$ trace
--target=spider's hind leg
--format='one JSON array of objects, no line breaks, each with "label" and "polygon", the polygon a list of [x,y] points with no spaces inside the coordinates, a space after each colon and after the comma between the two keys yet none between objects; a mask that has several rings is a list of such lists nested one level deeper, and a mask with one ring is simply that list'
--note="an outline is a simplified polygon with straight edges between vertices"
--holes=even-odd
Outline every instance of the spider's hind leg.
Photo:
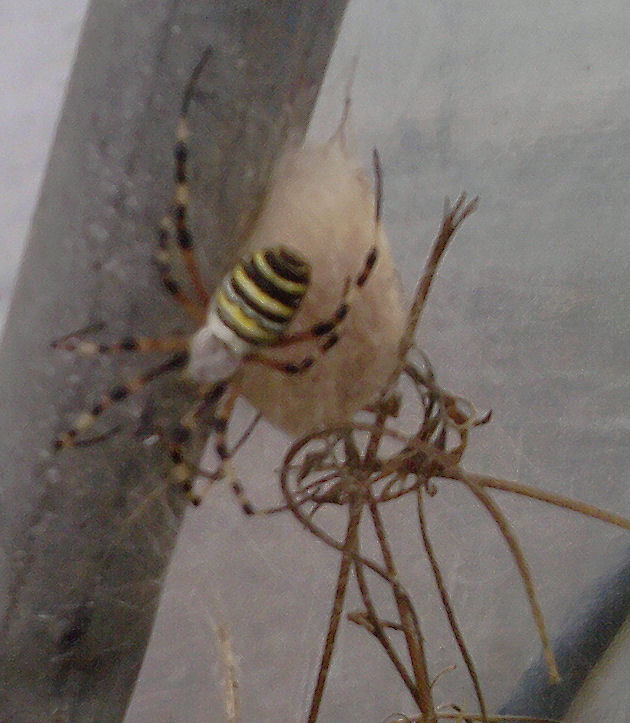
[{"label": "spider's hind leg", "polygon": [[201,398],[195,406],[187,412],[172,430],[161,435],[168,448],[171,461],[173,465],[171,472],[172,477],[176,484],[180,486],[194,505],[200,504],[201,496],[195,493],[193,489],[195,479],[198,475],[204,477],[208,482],[208,487],[222,476],[221,467],[214,473],[205,473],[197,466],[189,462],[186,457],[186,448],[191,440],[193,434],[201,425],[205,417],[210,415],[214,427],[215,412],[216,408],[229,386],[228,382],[223,382],[199,388]]},{"label": "spider's hind leg", "polygon": [[[253,422],[231,450],[227,445],[227,437],[228,427],[239,392],[236,386],[229,389],[227,383],[217,396],[218,406],[213,418],[214,448],[220,463],[215,471],[210,473],[188,467],[188,477],[184,481],[189,497],[194,505],[199,505],[205,494],[214,482],[226,478],[241,508],[246,515],[253,515],[257,512],[247,497],[241,484],[235,474],[232,464],[232,459],[236,451],[249,436],[262,415],[257,415]],[[193,490],[194,472],[207,481],[206,487],[199,492]],[[175,461],[186,463],[180,455]]]},{"label": "spider's hind leg", "polygon": [[227,435],[228,425],[239,393],[235,389],[225,400],[218,410],[214,423],[215,435],[215,449],[220,461],[220,468],[239,504],[243,512],[247,515],[255,515],[255,509],[247,497],[241,484],[235,474],[232,464],[232,458],[236,448],[229,450],[227,444]]}]

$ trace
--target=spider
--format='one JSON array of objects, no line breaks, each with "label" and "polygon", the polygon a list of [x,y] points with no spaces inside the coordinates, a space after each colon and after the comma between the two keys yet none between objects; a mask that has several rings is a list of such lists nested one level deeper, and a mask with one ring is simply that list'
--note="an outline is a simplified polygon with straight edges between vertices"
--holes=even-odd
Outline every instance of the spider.
[{"label": "spider", "polygon": [[[193,481],[199,470],[185,459],[185,447],[194,429],[208,417],[219,465],[214,473],[203,473],[209,483],[227,476],[245,514],[255,513],[230,467],[231,459],[240,442],[229,450],[227,440],[229,422],[237,397],[247,393],[248,380],[254,367],[285,379],[312,376],[312,369],[340,342],[340,326],[350,314],[356,295],[363,290],[378,264],[387,273],[389,256],[380,228],[382,188],[380,163],[375,150],[373,159],[376,188],[369,199],[372,215],[364,230],[350,229],[363,243],[363,263],[342,278],[340,298],[332,312],[296,331],[293,322],[313,295],[316,286],[330,297],[330,287],[313,281],[317,270],[302,248],[309,248],[308,237],[298,249],[284,224],[276,234],[262,232],[263,243],[254,231],[247,250],[211,296],[205,288],[188,222],[189,188],[187,166],[189,151],[188,112],[197,82],[213,51],[209,47],[199,60],[188,81],[183,95],[174,148],[175,186],[171,208],[160,223],[156,261],[163,289],[200,325],[194,334],[156,338],[133,336],[108,345],[85,339],[80,331],[54,341],[52,347],[89,355],[129,352],[170,353],[170,358],[136,377],[107,391],[52,443],[55,451],[86,442],[83,435],[109,407],[134,395],[159,376],[179,370],[198,383],[199,400],[169,433],[160,435],[169,450],[175,481],[181,485],[194,505],[202,500],[193,490]],[[262,400],[254,403],[266,417],[285,406],[282,385],[278,394],[272,391],[273,383],[255,383],[249,378],[249,387],[263,394]],[[325,250],[328,243],[325,224],[318,224],[317,213],[330,215],[330,203],[323,209],[304,208],[304,198],[296,202],[307,223],[311,223]],[[397,340],[401,322],[396,313],[396,293],[375,300],[391,320],[391,338]],[[173,245],[184,263],[192,295],[173,275]],[[293,348],[311,343],[312,352],[297,358],[268,356],[269,351],[285,349],[294,354]],[[365,179],[353,169],[344,171],[365,196]],[[337,152],[331,147],[326,150],[328,169],[333,168]],[[336,212],[352,217],[351,203]],[[363,406],[367,399],[351,400],[355,408]],[[300,166],[306,154],[291,156]],[[332,269],[336,252],[334,247],[331,252]],[[263,212],[261,226],[266,226]]]}]

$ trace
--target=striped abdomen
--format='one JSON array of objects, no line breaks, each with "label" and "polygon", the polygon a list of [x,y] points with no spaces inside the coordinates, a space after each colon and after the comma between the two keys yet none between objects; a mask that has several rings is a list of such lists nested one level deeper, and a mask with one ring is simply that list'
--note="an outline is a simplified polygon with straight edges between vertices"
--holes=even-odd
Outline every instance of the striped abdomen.
[{"label": "striped abdomen", "polygon": [[215,296],[214,311],[224,326],[228,329],[243,343],[254,346],[271,345],[280,338],[295,315],[308,288],[310,277],[310,265],[296,252],[282,246],[257,251],[239,261],[222,283]]}]

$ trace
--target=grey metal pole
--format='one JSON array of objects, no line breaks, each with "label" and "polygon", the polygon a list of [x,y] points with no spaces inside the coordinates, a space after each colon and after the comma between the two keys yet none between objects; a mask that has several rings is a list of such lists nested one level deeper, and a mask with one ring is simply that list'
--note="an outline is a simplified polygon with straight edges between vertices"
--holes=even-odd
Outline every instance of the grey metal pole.
[{"label": "grey metal pole", "polygon": [[587,678],[604,654],[625,622],[630,611],[630,558],[626,558],[624,562],[616,568],[610,570],[588,589],[582,592],[572,608],[567,610],[565,626],[561,634],[552,642],[562,680],[556,685],[550,683],[547,668],[542,656],[530,666],[499,711],[503,715],[527,715],[563,719]]},{"label": "grey metal pole", "polygon": [[170,378],[151,387],[155,392],[122,406],[108,418],[126,430],[88,448],[67,450],[54,457],[49,442],[76,414],[123,375],[137,368],[137,360],[125,357],[95,361],[65,357],[49,348],[50,340],[96,320],[105,324],[104,337],[115,339],[137,333],[158,336],[187,327],[182,313],[160,290],[152,260],[156,225],[170,201],[174,131],[183,84],[205,46],[212,43],[215,53],[202,78],[191,115],[191,166],[195,169],[192,225],[207,264],[209,288],[220,277],[238,248],[237,227],[258,203],[270,165],[281,147],[287,102],[292,105],[291,126],[304,131],[346,4],[345,0],[241,2],[223,1],[130,0],[125,3],[94,0],[89,12],[0,351],[1,578],[2,622],[0,716],[3,720],[116,721],[123,717],[144,653],[159,598],[161,584],[186,504],[168,484],[164,455],[141,442],[150,421],[178,419],[191,401],[186,387]]}]

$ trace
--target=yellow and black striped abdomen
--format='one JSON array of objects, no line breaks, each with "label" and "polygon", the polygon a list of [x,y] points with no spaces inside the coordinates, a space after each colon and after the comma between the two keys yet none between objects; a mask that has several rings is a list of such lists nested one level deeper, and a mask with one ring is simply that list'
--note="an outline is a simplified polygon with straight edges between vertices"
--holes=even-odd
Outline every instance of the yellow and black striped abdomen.
[{"label": "yellow and black striped abdomen", "polygon": [[239,261],[222,283],[215,297],[215,311],[221,322],[243,342],[257,346],[271,345],[280,338],[295,315],[308,288],[310,277],[310,266],[301,256],[285,247],[276,247],[257,251]]}]

